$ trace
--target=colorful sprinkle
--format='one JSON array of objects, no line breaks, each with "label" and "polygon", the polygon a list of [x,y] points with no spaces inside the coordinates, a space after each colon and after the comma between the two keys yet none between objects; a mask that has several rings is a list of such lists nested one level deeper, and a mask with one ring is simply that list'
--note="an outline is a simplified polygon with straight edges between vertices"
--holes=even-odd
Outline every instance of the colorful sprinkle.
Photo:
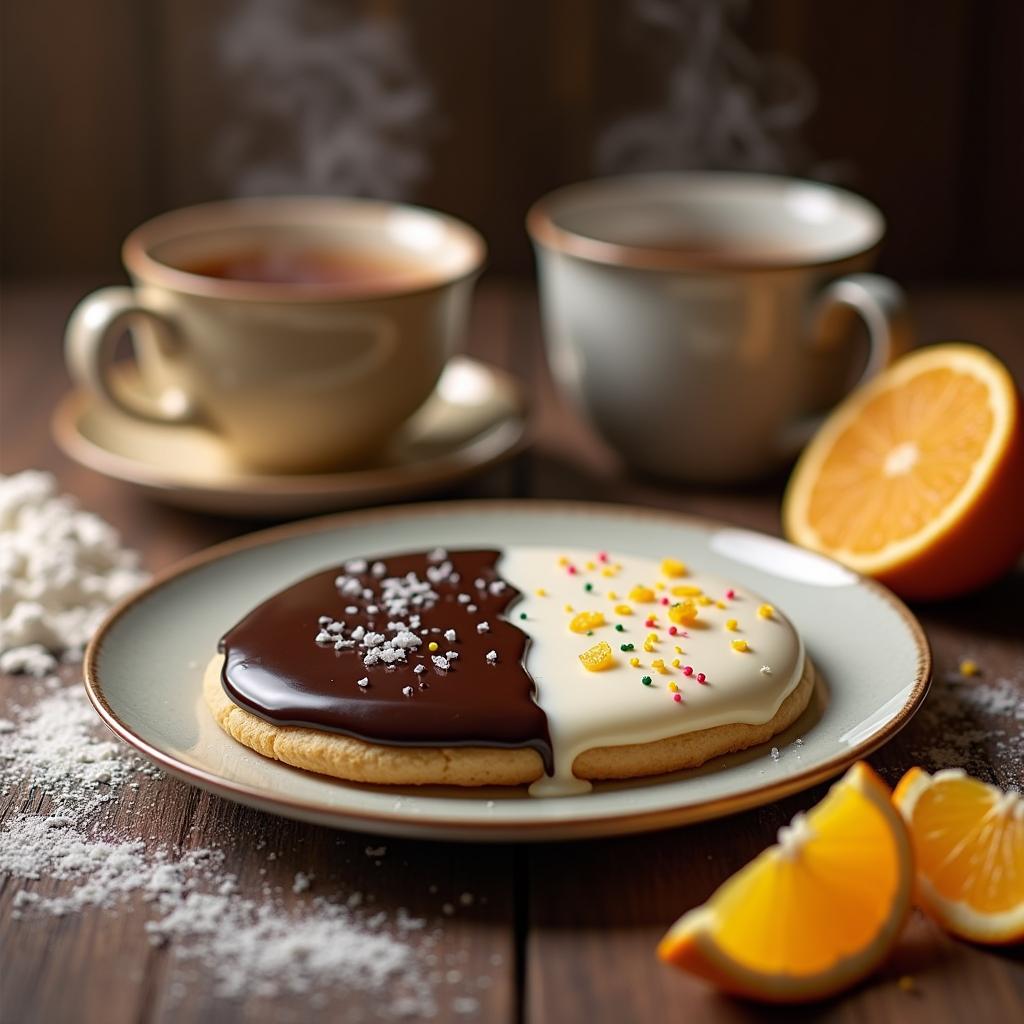
[{"label": "colorful sprinkle", "polygon": [[671,621],[679,625],[688,625],[693,623],[698,615],[698,610],[693,600],[684,600],[671,605],[668,614]]},{"label": "colorful sprinkle", "polygon": [[631,667],[640,667],[640,660],[637,656],[630,659],[630,663]]},{"label": "colorful sprinkle", "polygon": [[655,593],[651,588],[641,585],[636,585],[631,590],[629,594],[630,600],[639,603],[652,603],[655,599]]},{"label": "colorful sprinkle", "polygon": [[569,575],[574,575],[578,574],[578,569],[574,565],[570,565],[566,568]]},{"label": "colorful sprinkle", "polygon": [[678,630],[676,626],[671,626],[669,629],[669,633],[672,637],[678,635]]},{"label": "colorful sprinkle", "polygon": [[648,628],[657,628],[657,623],[655,616],[649,616],[645,621],[645,626]]},{"label": "colorful sprinkle", "polygon": [[697,597],[697,603],[703,606],[708,606],[713,603],[711,598],[705,595],[701,595]]},{"label": "colorful sprinkle", "polygon": [[614,664],[612,649],[607,642],[602,641],[580,654],[579,659],[585,668],[592,672],[601,671],[610,667]]},{"label": "colorful sprinkle", "polygon": [[667,606],[670,604],[670,600],[667,596],[663,596],[660,600],[660,603],[665,606]]},{"label": "colorful sprinkle", "polygon": [[980,674],[980,669],[976,662],[970,659],[963,659],[959,665],[959,674],[965,677],[973,677]]},{"label": "colorful sprinkle", "polygon": [[684,652],[681,646],[675,644],[674,649],[675,653],[682,655]]},{"label": "colorful sprinkle", "polygon": [[677,703],[682,703],[682,695],[679,693],[674,693],[673,696],[673,700]]},{"label": "colorful sprinkle", "polygon": [[535,594],[539,597],[545,597],[549,595],[545,588],[541,587],[536,589]]},{"label": "colorful sprinkle", "polygon": [[523,612],[519,615],[520,620],[526,621],[528,617],[527,613]]},{"label": "colorful sprinkle", "polygon": [[633,614],[633,609],[628,605],[620,604],[615,607],[614,611],[619,615],[626,616]]},{"label": "colorful sprinkle", "polygon": [[624,652],[634,651],[634,643],[624,643],[620,645],[620,650]]},{"label": "colorful sprinkle", "polygon": [[569,564],[569,560],[567,556],[560,556],[558,559],[558,565],[564,567]]},{"label": "colorful sprinkle", "polygon": [[738,628],[738,624],[736,618],[731,618],[727,620],[726,619],[725,628],[730,631],[736,631]]},{"label": "colorful sprinkle", "polygon": [[676,693],[680,690],[678,686],[675,682],[671,682],[667,685],[670,692]]},{"label": "colorful sprinkle", "polygon": [[608,591],[607,594],[608,599],[614,601],[618,601],[618,596],[617,592],[613,591]]},{"label": "colorful sprinkle", "polygon": [[593,584],[590,582],[586,582],[584,585],[584,590],[589,593],[593,591]]},{"label": "colorful sprinkle", "polygon": [[680,658],[674,658],[671,663],[672,667],[676,668],[680,668]]},{"label": "colorful sprinkle", "polygon": [[606,551],[602,551],[597,553],[597,560],[602,563],[608,563],[608,555]]},{"label": "colorful sprinkle", "polygon": [[576,633],[587,633],[605,624],[605,619],[603,613],[596,611],[582,611],[576,615],[569,623],[569,629]]},{"label": "colorful sprinkle", "polygon": [[659,673],[663,673],[666,671],[665,666],[663,659],[658,659],[652,660],[652,667],[656,669]]},{"label": "colorful sprinkle", "polygon": [[761,604],[757,610],[757,615],[762,618],[769,619],[773,618],[774,614],[774,609],[772,605],[768,604]]},{"label": "colorful sprinkle", "polygon": [[435,653],[438,649],[438,643],[433,641],[428,643],[428,650]]},{"label": "colorful sprinkle", "polygon": [[688,677],[693,676],[693,668],[689,665],[685,665],[682,669],[683,674]]},{"label": "colorful sprinkle", "polygon": [[617,623],[614,628],[618,632],[625,632],[625,627],[622,623]]},{"label": "colorful sprinkle", "polygon": [[660,568],[662,575],[670,578],[674,578],[686,575],[687,571],[686,565],[680,561],[670,558],[666,558],[662,560]]},{"label": "colorful sprinkle", "polygon": [[666,584],[662,581],[658,580],[655,584],[655,589],[659,591],[666,589]]},{"label": "colorful sprinkle", "polygon": [[651,686],[653,682],[652,677],[646,675],[642,677],[641,681],[644,686]]},{"label": "colorful sprinkle", "polygon": [[584,564],[588,571],[592,571],[597,567],[593,561],[589,561]]},{"label": "colorful sprinkle", "polygon": [[724,610],[727,606],[725,602],[721,600],[715,601],[715,606],[720,609]]},{"label": "colorful sprinkle", "polygon": [[574,610],[573,606],[567,603],[563,606],[563,610],[567,613],[572,613]]},{"label": "colorful sprinkle", "polygon": [[735,597],[735,590],[731,588],[726,591],[726,595],[725,595],[728,600],[733,600]]},{"label": "colorful sprinkle", "polygon": [[696,678],[697,682],[701,684],[706,684],[706,677],[705,673],[701,672],[696,674]]},{"label": "colorful sprinkle", "polygon": [[745,652],[749,650],[749,646],[747,641],[743,639],[735,639],[731,641],[731,648],[738,652]]},{"label": "colorful sprinkle", "polygon": [[601,575],[606,578],[612,578],[615,574],[615,570],[609,567],[606,567],[601,570]]}]

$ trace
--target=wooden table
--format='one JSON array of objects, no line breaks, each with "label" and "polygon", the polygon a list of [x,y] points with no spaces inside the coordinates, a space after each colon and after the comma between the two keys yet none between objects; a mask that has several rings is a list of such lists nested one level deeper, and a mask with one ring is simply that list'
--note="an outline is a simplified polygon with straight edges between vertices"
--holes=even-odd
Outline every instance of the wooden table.
[{"label": "wooden table", "polygon": [[[320,895],[363,889],[386,911],[403,906],[440,928],[442,953],[465,977],[479,980],[477,1013],[467,1015],[441,982],[438,1020],[527,1021],[533,1024],[736,1021],[775,1016],[790,1019],[1008,1022],[1024,1015],[1022,949],[993,952],[951,940],[916,913],[888,965],[859,989],[821,1006],[770,1012],[727,999],[658,963],[653,953],[656,940],[679,913],[705,899],[719,883],[773,840],[778,827],[821,797],[824,787],[724,820],[639,837],[533,846],[464,846],[391,840],[379,866],[362,852],[375,838],[350,835],[339,857],[338,833],[253,812],[169,779],[158,779],[111,809],[110,828],[203,844],[211,837],[234,837],[228,863],[254,895],[263,880],[288,889],[296,869],[316,872]],[[299,999],[228,1001],[215,998],[202,973],[183,989],[169,949],[152,949],[144,939],[145,910],[91,911],[61,919],[32,915],[11,919],[9,883],[2,892],[3,942],[0,1016],[9,1023],[237,1021],[375,1019],[374,1004],[357,993],[318,1012]],[[777,533],[781,479],[739,489],[673,488],[629,477],[556,399],[541,358],[534,293],[526,284],[493,282],[480,288],[470,349],[518,374],[534,406],[535,445],[527,454],[448,496],[534,496],[623,501],[707,515]],[[4,472],[39,466],[55,471],[63,487],[116,525],[154,571],[206,545],[252,529],[252,524],[205,518],[152,504],[131,490],[73,465],[56,451],[47,431],[50,411],[67,384],[60,353],[62,325],[73,303],[93,282],[10,283],[4,293],[2,443]],[[912,763],[925,763],[941,729],[961,727],[944,716],[952,674],[965,653],[977,660],[987,680],[1007,678],[1024,694],[1024,572],[1018,572],[979,595],[918,610],[934,649],[936,688],[918,719],[871,760],[891,783]],[[922,341],[971,337],[998,351],[1024,381],[1024,297],[1005,290],[919,291],[913,295]],[[968,721],[980,737],[970,752],[971,767],[1003,785],[1022,784],[1024,771],[988,733],[1012,727],[967,710]],[[25,789],[0,796],[0,814],[38,805]],[[475,894],[474,904],[445,915],[442,907],[464,891]],[[4,679],[1,693],[9,701],[24,691],[24,681]],[[255,836],[280,853],[272,862],[255,849]]]}]

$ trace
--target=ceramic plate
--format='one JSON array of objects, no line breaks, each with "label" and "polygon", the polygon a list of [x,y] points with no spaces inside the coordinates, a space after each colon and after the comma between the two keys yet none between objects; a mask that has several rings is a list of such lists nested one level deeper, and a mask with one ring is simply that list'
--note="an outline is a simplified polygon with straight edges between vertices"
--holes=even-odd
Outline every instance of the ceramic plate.
[{"label": "ceramic plate", "polygon": [[517,384],[508,374],[466,356],[451,359],[433,394],[374,465],[347,471],[301,474],[260,474],[240,469],[214,433],[196,427],[174,427],[135,420],[80,390],[69,392],[55,410],[52,427],[56,442],[69,457],[102,474],[137,485],[156,499],[179,506],[218,514],[252,517],[293,517],[392,500],[452,484],[509,456],[524,446],[526,430],[525,407]]},{"label": "ceramic plate", "polygon": [[[468,840],[547,840],[627,833],[700,820],[768,802],[833,776],[895,734],[921,704],[930,681],[930,653],[919,623],[890,592],[836,564],[768,536],[673,514],[619,506],[524,501],[439,503],[352,513],[267,530],[204,552],[162,576],[111,614],[89,647],[84,668],[91,702],[114,732],[176,776],[229,798],[279,814],[319,823],[385,834]],[[215,725],[201,698],[201,676],[221,634],[258,602],[312,572],[357,555],[424,548],[537,543],[603,549],[660,559],[666,551],[681,552],[693,566],[741,582],[771,598],[794,621],[824,682],[801,719],[767,745],[719,758],[698,769],[642,781],[598,784],[590,794],[535,800],[521,790],[460,790],[453,788],[395,788],[348,784],[267,760],[234,742]]]}]

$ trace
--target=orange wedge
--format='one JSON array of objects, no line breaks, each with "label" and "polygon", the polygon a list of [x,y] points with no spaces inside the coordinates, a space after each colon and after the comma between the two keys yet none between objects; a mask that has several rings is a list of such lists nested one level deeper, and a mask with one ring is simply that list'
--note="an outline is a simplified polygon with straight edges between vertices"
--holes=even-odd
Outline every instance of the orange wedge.
[{"label": "orange wedge", "polygon": [[931,599],[961,594],[993,580],[1011,567],[1024,547],[1024,436],[1019,396],[1008,370],[993,356],[977,346],[950,343],[928,347],[906,356],[867,385],[851,394],[831,415],[799,459],[786,492],[782,515],[786,534],[794,542],[837,559],[857,571],[877,578],[905,597]]},{"label": "orange wedge", "polygon": [[917,899],[922,908],[951,933],[977,942],[999,944],[1024,940],[1024,799],[1019,792],[1002,790],[972,778],[959,769],[941,770],[933,776],[918,768],[911,769],[899,783],[892,798],[908,823],[917,863]]},{"label": "orange wedge", "polygon": [[910,908],[913,877],[911,846],[905,825],[891,802],[888,788],[863,761],[853,766],[818,805],[779,831],[779,841],[729,879],[704,904],[681,917],[662,940],[657,951],[663,960],[701,977],[727,992],[768,1002],[796,1002],[822,998],[846,988],[870,972],[889,953]]}]

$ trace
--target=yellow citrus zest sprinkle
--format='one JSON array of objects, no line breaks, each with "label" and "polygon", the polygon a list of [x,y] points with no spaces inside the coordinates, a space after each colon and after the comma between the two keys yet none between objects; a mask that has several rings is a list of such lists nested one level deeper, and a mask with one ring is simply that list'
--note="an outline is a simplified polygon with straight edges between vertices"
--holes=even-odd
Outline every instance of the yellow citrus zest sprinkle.
[{"label": "yellow citrus zest sprinkle", "polygon": [[774,609],[772,605],[768,604],[761,604],[757,610],[757,615],[762,618],[769,619],[773,618],[774,614]]},{"label": "yellow citrus zest sprinkle", "polygon": [[652,660],[652,667],[662,674],[666,671],[665,666],[663,659],[656,659]]},{"label": "yellow citrus zest sprinkle", "polygon": [[602,641],[580,654],[579,658],[584,667],[589,671],[601,671],[610,667],[614,664],[614,660],[611,647],[607,642]]},{"label": "yellow citrus zest sprinkle", "polygon": [[610,567],[604,567],[601,571],[601,576],[608,578],[612,577],[616,574],[614,569]]},{"label": "yellow citrus zest sprinkle", "polygon": [[673,668],[680,668],[680,658],[674,658],[671,663]]},{"label": "yellow citrus zest sprinkle", "polygon": [[633,610],[629,605],[623,604],[618,604],[614,609],[617,615],[625,616],[633,614]]},{"label": "yellow citrus zest sprinkle", "polygon": [[725,626],[727,630],[732,631],[736,631],[738,628],[738,624],[736,618],[731,618],[726,621]]},{"label": "yellow citrus zest sprinkle", "polygon": [[558,565],[563,567],[569,565],[569,558],[566,556],[560,556],[558,560]]},{"label": "yellow citrus zest sprinkle", "polygon": [[727,606],[725,602],[719,599],[715,601],[715,606],[723,611]]},{"label": "yellow citrus zest sprinkle", "polygon": [[702,606],[708,606],[712,604],[712,599],[705,595],[701,595],[697,597],[697,602]]},{"label": "yellow citrus zest sprinkle", "polygon": [[605,624],[605,619],[603,613],[598,611],[582,611],[576,615],[569,623],[569,629],[576,633],[586,633]]},{"label": "yellow citrus zest sprinkle", "polygon": [[669,691],[674,693],[679,691],[679,686],[674,682],[669,682],[668,687]]},{"label": "yellow citrus zest sprinkle", "polygon": [[637,657],[632,657],[629,662],[632,667],[640,667],[640,659]]},{"label": "yellow citrus zest sprinkle", "polygon": [[655,593],[651,588],[641,585],[636,585],[631,590],[629,594],[630,600],[639,603],[652,603],[655,599]]},{"label": "yellow citrus zest sprinkle", "polygon": [[674,649],[675,653],[682,655],[684,652],[680,645],[674,645]]},{"label": "yellow citrus zest sprinkle", "polygon": [[536,589],[535,594],[539,597],[545,597],[549,595],[545,588],[541,587]]},{"label": "yellow citrus zest sprinkle", "polygon": [[568,603],[563,606],[565,613],[571,613],[575,610],[572,605]]},{"label": "yellow citrus zest sprinkle", "polygon": [[669,618],[673,623],[686,625],[691,624],[695,621],[698,615],[698,611],[695,603],[688,599],[677,603],[670,606],[668,613]]},{"label": "yellow citrus zest sprinkle", "polygon": [[618,596],[617,592],[613,591],[609,591],[607,594],[608,599],[614,601],[618,600]]},{"label": "yellow citrus zest sprinkle", "polygon": [[749,650],[748,642],[744,639],[735,639],[731,641],[732,649],[739,652],[745,652]]},{"label": "yellow citrus zest sprinkle", "polygon": [[980,674],[980,669],[975,661],[969,659],[965,659],[960,662],[959,669],[959,673],[965,677],[973,677]]},{"label": "yellow citrus zest sprinkle", "polygon": [[686,575],[687,571],[686,565],[680,561],[670,558],[666,558],[662,560],[660,568],[662,575],[670,578],[674,578]]},{"label": "yellow citrus zest sprinkle", "polygon": [[702,588],[692,585],[678,585],[671,588],[671,595],[679,597],[696,597],[702,595]]},{"label": "yellow citrus zest sprinkle", "polygon": [[428,643],[428,650],[432,652],[436,651],[438,648],[437,642],[432,641]]},{"label": "yellow citrus zest sprinkle", "polygon": [[666,588],[666,584],[662,581],[658,580],[655,584],[655,590],[661,591]]}]

